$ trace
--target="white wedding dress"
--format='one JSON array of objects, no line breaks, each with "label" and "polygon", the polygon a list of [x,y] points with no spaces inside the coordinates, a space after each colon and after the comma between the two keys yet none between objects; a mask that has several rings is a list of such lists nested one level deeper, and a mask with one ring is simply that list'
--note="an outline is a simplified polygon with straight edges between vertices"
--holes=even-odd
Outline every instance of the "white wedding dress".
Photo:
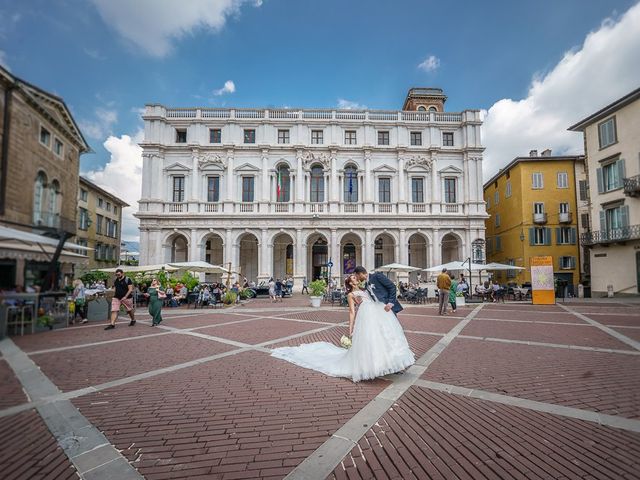
[{"label": "white wedding dress", "polygon": [[292,347],[285,347],[274,349],[271,355],[303,367],[315,370],[330,376],[350,378],[355,382],[374,378],[403,370],[415,363],[415,357],[410,349],[402,328],[394,313],[385,311],[384,304],[374,301],[366,291],[356,290],[353,295],[362,299],[357,311],[351,345],[349,350],[327,342],[318,342]]}]

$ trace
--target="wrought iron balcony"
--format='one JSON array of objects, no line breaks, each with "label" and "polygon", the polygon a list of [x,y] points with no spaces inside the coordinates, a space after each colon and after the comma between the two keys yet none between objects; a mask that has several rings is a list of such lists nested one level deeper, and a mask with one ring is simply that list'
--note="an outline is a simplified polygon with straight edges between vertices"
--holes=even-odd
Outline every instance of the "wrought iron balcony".
[{"label": "wrought iron balcony", "polygon": [[636,175],[636,176],[623,179],[624,190],[624,194],[633,197],[640,197],[640,175]]},{"label": "wrought iron balcony", "polygon": [[559,223],[571,223],[572,221],[572,213],[570,212],[560,212],[559,215]]},{"label": "wrought iron balcony", "polygon": [[547,213],[534,213],[533,216],[533,223],[538,224],[546,224],[547,222]]},{"label": "wrought iron balcony", "polygon": [[581,235],[581,245],[595,245],[602,244],[619,243],[631,240],[640,239],[640,225],[633,225],[630,226],[607,230],[595,231],[589,231]]}]

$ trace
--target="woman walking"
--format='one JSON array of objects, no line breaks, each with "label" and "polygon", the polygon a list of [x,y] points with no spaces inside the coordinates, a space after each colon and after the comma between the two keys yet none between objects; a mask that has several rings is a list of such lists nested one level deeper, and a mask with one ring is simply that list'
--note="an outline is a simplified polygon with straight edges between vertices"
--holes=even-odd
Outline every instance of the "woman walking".
[{"label": "woman walking", "polygon": [[87,304],[85,292],[85,287],[81,279],[77,279],[73,282],[74,288],[72,295],[74,301],[75,307],[74,319],[72,323],[74,323],[78,315],[80,315],[82,325],[83,324],[88,322],[87,315]]},{"label": "woman walking", "polygon": [[160,284],[158,280],[154,278],[149,288],[147,293],[149,300],[148,309],[149,313],[152,317],[152,326],[159,325],[162,321],[161,313],[163,300],[167,296],[160,288]]},{"label": "woman walking", "polygon": [[455,279],[455,275],[451,275],[451,286],[449,292],[449,302],[451,306],[453,312],[455,312],[457,308],[457,288],[458,284],[456,280]]},{"label": "woman walking", "polygon": [[276,285],[272,277],[269,281],[268,284],[269,296],[271,300],[272,303],[277,301],[276,292]]}]

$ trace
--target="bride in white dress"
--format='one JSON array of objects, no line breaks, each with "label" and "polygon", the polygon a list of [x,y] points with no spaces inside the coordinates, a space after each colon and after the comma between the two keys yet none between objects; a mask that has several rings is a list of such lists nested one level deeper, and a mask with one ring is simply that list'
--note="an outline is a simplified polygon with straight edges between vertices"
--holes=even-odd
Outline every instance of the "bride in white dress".
[{"label": "bride in white dress", "polygon": [[318,342],[292,347],[285,347],[274,349],[271,355],[303,367],[315,370],[330,376],[351,378],[354,383],[401,371],[415,363],[415,357],[410,349],[402,328],[394,313],[385,309],[385,305],[374,300],[366,290],[359,287],[355,275],[350,275],[345,281],[349,306],[349,331],[352,336],[352,345],[348,350],[327,342]]}]

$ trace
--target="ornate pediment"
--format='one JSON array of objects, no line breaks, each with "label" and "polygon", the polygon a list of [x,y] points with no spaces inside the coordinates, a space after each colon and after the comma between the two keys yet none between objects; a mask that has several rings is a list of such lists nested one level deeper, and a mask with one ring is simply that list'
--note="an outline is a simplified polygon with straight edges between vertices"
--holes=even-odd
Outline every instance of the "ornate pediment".
[{"label": "ornate pediment", "polygon": [[194,155],[197,159],[199,168],[203,169],[210,166],[218,166],[224,168],[226,168],[227,163],[225,158],[217,153],[212,152],[203,153]]},{"label": "ornate pediment", "polygon": [[331,159],[328,153],[324,152],[313,152],[307,150],[301,156],[304,169],[310,169],[311,165],[319,163],[325,168],[330,168]]},{"label": "ornate pediment", "polygon": [[245,163],[241,165],[234,169],[234,172],[243,172],[247,173],[251,172],[253,173],[262,171],[261,170],[261,169],[249,163]]},{"label": "ornate pediment", "polygon": [[462,175],[464,171],[459,168],[452,165],[448,165],[437,172],[441,175],[447,174],[452,175]]},{"label": "ornate pediment", "polygon": [[415,155],[417,156],[412,156],[406,159],[405,168],[420,167],[427,171],[431,171],[433,164],[433,159],[426,156],[420,155]]},{"label": "ornate pediment", "polygon": [[394,168],[386,164],[385,164],[373,169],[374,174],[375,173],[386,173],[393,174],[397,172],[398,171]]},{"label": "ornate pediment", "polygon": [[191,170],[190,168],[182,164],[178,163],[175,163],[165,168],[166,171],[177,172],[187,172]]}]

